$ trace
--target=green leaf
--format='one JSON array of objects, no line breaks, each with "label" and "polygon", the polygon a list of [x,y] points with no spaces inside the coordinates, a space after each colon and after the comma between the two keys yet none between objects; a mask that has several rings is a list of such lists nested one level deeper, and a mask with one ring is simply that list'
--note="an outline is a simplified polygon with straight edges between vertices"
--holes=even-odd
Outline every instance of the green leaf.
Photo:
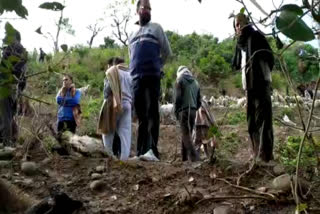
[{"label": "green leaf", "polygon": [[307,204],[300,204],[298,205],[297,205],[296,209],[299,213],[307,209],[308,208]]},{"label": "green leaf", "polygon": [[245,10],[244,6],[242,9],[241,7],[240,13],[243,14],[244,14]]},{"label": "green leaf", "polygon": [[63,51],[66,52],[68,51],[68,45],[64,44],[60,46]]},{"label": "green leaf", "polygon": [[0,0],[0,15],[5,11],[13,11],[19,16],[23,18],[27,18],[25,17],[29,14],[28,13],[27,9],[22,5],[22,0]]},{"label": "green leaf", "polygon": [[12,55],[11,57],[10,55],[8,59],[7,59],[11,64],[15,64],[15,63],[20,61],[21,59],[19,57]]},{"label": "green leaf", "polygon": [[312,12],[312,16],[319,24],[320,22],[320,12],[318,11],[315,10],[317,9],[313,9]]},{"label": "green leaf", "polygon": [[17,15],[21,17],[26,19],[26,16],[28,16],[28,11],[25,7],[21,5],[21,6],[16,9],[15,11]]},{"label": "green leaf", "polygon": [[38,28],[37,28],[35,32],[39,33],[37,34],[42,34],[41,30],[41,26]]},{"label": "green leaf", "polygon": [[51,10],[56,11],[60,11],[64,9],[65,7],[65,6],[58,2],[46,2],[42,4],[39,7],[39,8]]},{"label": "green leaf", "polygon": [[315,37],[313,31],[307,26],[303,20],[296,15],[296,12],[288,11],[289,10],[285,10],[281,12],[280,16],[276,18],[276,26],[280,31],[282,33],[288,37],[293,40],[300,41],[309,41],[314,39]]},{"label": "green leaf", "polygon": [[9,96],[10,94],[10,89],[9,88],[4,86],[0,86],[0,98],[5,98]]},{"label": "green leaf", "polygon": [[287,5],[283,5],[280,9],[280,11],[290,11],[296,13],[296,15],[302,16],[301,15],[303,14],[303,10],[298,5],[294,4],[285,4]]},{"label": "green leaf", "polygon": [[132,0],[131,3],[134,4],[135,2],[135,0]]},{"label": "green leaf", "polygon": [[12,44],[15,40],[16,34],[19,33],[9,22],[6,22],[5,27],[5,38],[3,39],[3,43],[7,45],[8,45]]}]

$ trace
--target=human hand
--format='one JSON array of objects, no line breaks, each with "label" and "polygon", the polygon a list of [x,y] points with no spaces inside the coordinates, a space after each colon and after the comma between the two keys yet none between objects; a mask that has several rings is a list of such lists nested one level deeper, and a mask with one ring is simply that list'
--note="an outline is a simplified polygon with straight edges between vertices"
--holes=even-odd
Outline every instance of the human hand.
[{"label": "human hand", "polygon": [[61,86],[60,92],[60,96],[64,97],[66,95],[68,88],[64,86],[62,88]]},{"label": "human hand", "polygon": [[70,89],[70,93],[72,97],[74,97],[76,92],[75,84],[71,84]]}]

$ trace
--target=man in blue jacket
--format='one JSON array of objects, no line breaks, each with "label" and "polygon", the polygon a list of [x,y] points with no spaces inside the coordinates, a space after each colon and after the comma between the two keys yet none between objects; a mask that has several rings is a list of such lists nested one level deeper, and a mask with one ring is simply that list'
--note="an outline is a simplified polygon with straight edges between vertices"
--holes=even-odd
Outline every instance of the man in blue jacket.
[{"label": "man in blue jacket", "polygon": [[61,89],[59,91],[56,98],[57,104],[59,105],[58,110],[58,124],[57,129],[60,134],[63,131],[70,131],[73,133],[75,133],[77,125],[74,110],[74,109],[80,105],[81,92],[74,87],[72,76],[65,74],[63,77],[63,85]]},{"label": "man in blue jacket", "polygon": [[159,24],[150,22],[151,18],[151,8],[149,0],[139,0],[137,3],[137,13],[139,16],[139,29],[130,37],[129,42],[130,65],[130,69],[133,80],[134,104],[135,111],[139,121],[137,145],[137,155],[140,156],[152,149],[155,156],[159,158],[159,155],[157,147],[159,132],[159,104],[158,102],[160,94],[160,78],[162,68],[166,60],[171,54],[171,49],[167,37],[162,28]]}]

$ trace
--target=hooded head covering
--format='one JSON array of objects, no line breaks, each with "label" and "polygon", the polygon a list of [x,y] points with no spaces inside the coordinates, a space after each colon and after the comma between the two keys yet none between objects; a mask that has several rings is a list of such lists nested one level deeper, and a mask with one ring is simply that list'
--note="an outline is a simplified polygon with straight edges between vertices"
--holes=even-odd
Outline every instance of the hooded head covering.
[{"label": "hooded head covering", "polygon": [[179,79],[184,75],[188,76],[192,76],[192,74],[190,70],[185,66],[179,66],[178,70],[177,71],[177,79]]}]

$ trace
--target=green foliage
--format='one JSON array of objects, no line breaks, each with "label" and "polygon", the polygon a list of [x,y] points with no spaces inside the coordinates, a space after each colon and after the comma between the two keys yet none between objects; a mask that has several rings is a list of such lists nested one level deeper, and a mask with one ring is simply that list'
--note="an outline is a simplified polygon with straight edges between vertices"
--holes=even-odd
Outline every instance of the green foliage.
[{"label": "green foliage", "polygon": [[296,114],[295,113],[294,109],[290,108],[283,108],[282,110],[281,108],[281,113],[280,114],[282,119],[286,114],[289,118],[294,118]]},{"label": "green foliage", "polygon": [[[282,144],[278,145],[278,152],[280,153],[279,158],[283,165],[289,169],[290,170],[294,171],[297,161],[297,159],[300,143],[302,139],[301,136],[288,136],[286,144]],[[308,167],[317,165],[317,160],[313,146],[308,142],[305,142],[305,144],[302,151],[301,162],[301,166],[306,166]],[[318,150],[320,145],[316,145]]]},{"label": "green foliage", "polygon": [[28,16],[28,12],[26,8],[22,5],[22,0],[0,0],[0,15],[1,15],[6,11],[13,11],[19,16],[23,18],[27,18],[25,17]]},{"label": "green foliage", "polygon": [[236,74],[231,77],[231,80],[234,86],[237,88],[241,89],[242,87],[242,76],[240,72],[237,72]]},{"label": "green foliage", "polygon": [[42,4],[38,7],[40,8],[50,10],[56,11],[60,11],[64,9],[65,7],[65,6],[58,2],[46,2]]},{"label": "green foliage", "polygon": [[68,51],[68,45],[64,44],[63,44],[60,46],[63,51],[66,52]]},{"label": "green foliage", "polygon": [[41,30],[41,26],[35,30],[36,33],[41,34],[42,34]]},{"label": "green foliage", "polygon": [[9,22],[6,22],[5,27],[5,36],[3,40],[3,42],[5,45],[9,45],[16,41],[17,34],[21,35],[20,34]]},{"label": "green foliage", "polygon": [[285,91],[286,87],[288,84],[285,79],[282,75],[281,73],[277,72],[272,72],[272,88],[277,90],[280,91]]},{"label": "green foliage", "polygon": [[283,7],[282,5],[280,16],[276,18],[276,25],[279,30],[285,35],[290,38],[294,40],[301,41],[309,41],[314,39],[315,37],[313,32],[299,16],[301,16],[303,12],[301,8],[299,6],[295,5],[284,5]]},{"label": "green foliage", "polygon": [[246,113],[241,111],[237,111],[239,112],[232,112],[227,114],[227,118],[228,124],[232,125],[236,125],[243,122],[246,122]]},{"label": "green foliage", "polygon": [[84,98],[81,100],[82,116],[82,124],[79,128],[78,132],[80,135],[84,135],[95,136],[97,127],[98,119],[101,106],[103,102],[103,98],[101,97],[96,98],[90,97],[88,98]]},{"label": "green foliage", "polygon": [[209,128],[208,133],[208,137],[210,138],[214,137],[214,136],[218,138],[222,137],[222,134],[218,127],[219,126],[213,125]]}]

